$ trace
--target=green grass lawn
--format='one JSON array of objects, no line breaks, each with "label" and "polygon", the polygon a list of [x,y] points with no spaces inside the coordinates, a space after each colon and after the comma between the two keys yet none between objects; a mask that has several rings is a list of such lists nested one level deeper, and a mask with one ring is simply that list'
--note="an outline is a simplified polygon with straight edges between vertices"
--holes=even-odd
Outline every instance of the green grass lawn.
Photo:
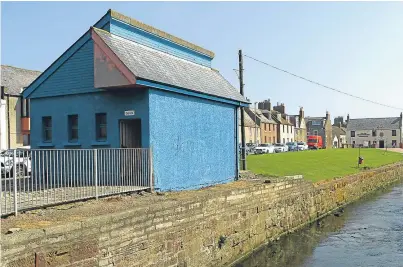
[{"label": "green grass lawn", "polygon": [[[272,176],[278,176],[302,174],[307,179],[315,182],[320,180],[343,176],[350,174],[356,173],[360,171],[357,167],[358,157],[358,149],[331,149],[329,150],[307,151],[259,155],[249,155],[247,158],[247,168],[256,174],[260,174]],[[372,168],[396,162],[403,160],[403,154],[375,149],[361,149],[361,155],[364,159],[364,162],[361,166],[362,169],[364,166]]]}]

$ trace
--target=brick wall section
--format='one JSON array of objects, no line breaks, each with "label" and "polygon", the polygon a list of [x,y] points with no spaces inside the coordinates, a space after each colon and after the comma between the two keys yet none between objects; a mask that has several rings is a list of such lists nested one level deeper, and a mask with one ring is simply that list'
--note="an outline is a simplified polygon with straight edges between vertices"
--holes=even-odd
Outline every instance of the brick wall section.
[{"label": "brick wall section", "polygon": [[35,266],[177,266],[222,266],[230,263],[259,246],[322,216],[340,206],[355,200],[372,191],[397,181],[403,177],[403,162],[393,165],[342,178],[315,184],[305,181],[299,177],[294,177],[275,180],[265,183],[261,180],[235,182],[229,187],[216,187],[195,191],[187,197],[179,199],[173,199],[160,203],[151,203],[146,207],[133,208],[124,212],[96,217],[89,219],[41,229],[26,230],[12,234],[2,236],[2,257],[3,266],[16,266],[20,267]]}]

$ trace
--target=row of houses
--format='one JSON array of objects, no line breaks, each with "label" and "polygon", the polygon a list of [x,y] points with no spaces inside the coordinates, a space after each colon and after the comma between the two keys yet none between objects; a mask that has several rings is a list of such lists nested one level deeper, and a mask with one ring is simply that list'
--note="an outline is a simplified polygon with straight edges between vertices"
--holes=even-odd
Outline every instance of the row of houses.
[{"label": "row of houses", "polygon": [[[329,112],[326,112],[326,117],[305,117],[304,110],[301,106],[297,115],[286,114],[286,108],[284,103],[278,103],[274,106],[272,106],[270,99],[258,103],[258,108],[254,108],[248,107],[244,109],[245,126],[245,141],[248,143],[276,143],[299,142],[307,142],[307,136],[312,135],[321,135],[327,148],[332,147],[334,143],[332,123]],[[239,119],[239,133],[241,130],[241,123]],[[242,142],[240,138],[238,142]]]},{"label": "row of houses", "polygon": [[[359,145],[379,148],[392,147],[403,147],[402,120],[402,113],[397,117],[375,118],[366,118],[350,119],[349,114],[346,121],[342,116],[335,117],[333,124],[329,112],[322,117],[305,117],[303,107],[300,107],[299,115],[287,115],[284,103],[278,103],[273,107],[269,99],[258,103],[258,108],[254,108],[248,107],[244,109],[245,127],[245,142],[254,144],[269,143],[306,142],[309,135],[318,135],[322,137],[325,148],[333,148],[357,146]],[[241,130],[241,123],[239,119],[239,133]],[[239,142],[241,142],[241,136],[239,135]]]}]

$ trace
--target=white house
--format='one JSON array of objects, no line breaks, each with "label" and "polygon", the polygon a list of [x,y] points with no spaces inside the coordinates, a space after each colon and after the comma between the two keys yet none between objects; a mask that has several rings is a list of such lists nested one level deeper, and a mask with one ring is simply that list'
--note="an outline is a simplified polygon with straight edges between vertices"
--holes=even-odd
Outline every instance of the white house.
[{"label": "white house", "polygon": [[368,142],[369,146],[374,147],[380,148],[391,147],[403,147],[402,136],[402,112],[399,117],[377,118],[373,118],[351,119],[347,118],[347,143],[354,145],[364,145],[364,142]]}]

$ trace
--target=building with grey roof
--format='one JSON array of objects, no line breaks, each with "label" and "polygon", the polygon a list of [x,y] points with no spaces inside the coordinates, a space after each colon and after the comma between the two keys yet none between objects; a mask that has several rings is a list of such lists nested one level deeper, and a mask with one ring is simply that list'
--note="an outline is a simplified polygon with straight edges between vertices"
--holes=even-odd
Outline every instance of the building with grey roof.
[{"label": "building with grey roof", "polygon": [[25,145],[29,145],[30,122],[29,121],[29,109],[27,114],[26,112],[28,107],[26,101],[22,99],[21,92],[41,74],[41,72],[5,65],[1,65],[1,91],[2,89],[0,104],[0,150],[19,147]]},{"label": "building with grey roof", "polygon": [[401,115],[397,117],[375,118],[367,118],[351,119],[349,115],[347,118],[347,143],[354,145],[361,145],[368,144],[372,147],[384,148],[387,147],[402,147],[402,113],[399,114]]},{"label": "building with grey roof", "polygon": [[31,147],[36,148],[135,148],[152,149],[153,179],[156,188],[160,190],[190,189],[235,179],[238,175],[238,116],[240,107],[247,107],[250,103],[219,72],[211,67],[214,53],[206,49],[114,11],[110,10],[86,32],[43,72],[23,93],[31,102],[32,127],[31,132]]}]

